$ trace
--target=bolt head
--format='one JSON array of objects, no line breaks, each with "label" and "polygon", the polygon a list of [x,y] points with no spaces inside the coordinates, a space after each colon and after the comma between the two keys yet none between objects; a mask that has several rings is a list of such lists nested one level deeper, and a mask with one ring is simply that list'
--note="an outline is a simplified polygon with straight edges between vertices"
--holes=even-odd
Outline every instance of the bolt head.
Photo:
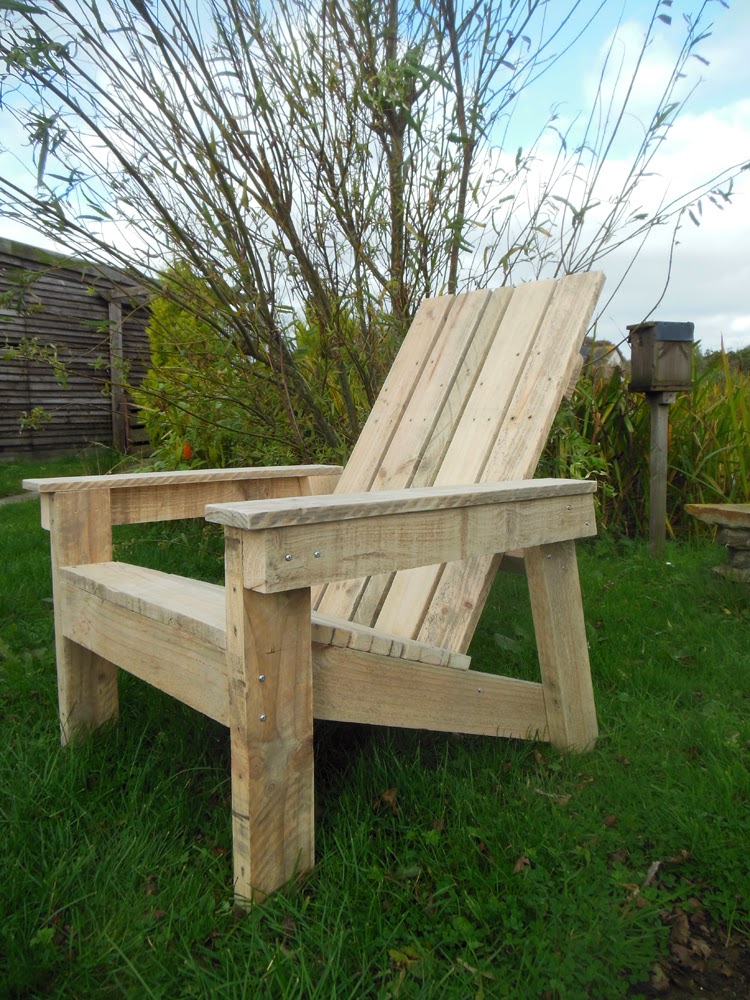
[{"label": "bolt head", "polygon": [[267,718],[266,714],[261,714],[259,718],[260,722],[265,722]]},{"label": "bolt head", "polygon": [[321,556],[321,551],[319,550],[315,550],[313,554],[314,554],[314,558],[320,558]]},{"label": "bolt head", "polygon": [[285,561],[289,562],[292,561],[292,557],[293,558],[291,554],[286,554],[284,557]]},{"label": "bolt head", "polygon": [[266,680],[265,674],[260,674],[258,677],[258,681],[262,683]]}]

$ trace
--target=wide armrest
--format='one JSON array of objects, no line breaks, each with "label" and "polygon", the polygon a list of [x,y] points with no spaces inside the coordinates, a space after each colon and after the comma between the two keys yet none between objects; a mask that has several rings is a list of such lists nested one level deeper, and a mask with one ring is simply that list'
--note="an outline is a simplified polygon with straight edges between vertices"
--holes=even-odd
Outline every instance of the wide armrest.
[{"label": "wide armrest", "polygon": [[95,501],[99,512],[112,524],[138,523],[197,517],[202,517],[207,503],[284,498],[328,492],[334,488],[342,470],[339,466],[302,465],[296,466],[235,468],[210,470],[191,470],[35,479],[24,480],[23,488],[39,492],[42,500],[42,524],[48,528],[52,522],[51,506],[65,502],[81,503]]},{"label": "wide armrest", "polygon": [[294,478],[331,475],[340,475],[343,467],[323,465],[302,465],[298,466],[252,467],[204,470],[200,469],[181,470],[166,472],[152,472],[47,478],[24,479],[22,485],[25,490],[41,493],[101,489],[115,489],[186,485],[195,483],[241,481],[275,478]]},{"label": "wide armrest", "polygon": [[268,593],[425,565],[432,565],[587,536],[596,534],[593,500],[596,484],[590,481],[544,479],[527,481],[372,492],[207,505],[206,519],[246,533],[243,586]]}]

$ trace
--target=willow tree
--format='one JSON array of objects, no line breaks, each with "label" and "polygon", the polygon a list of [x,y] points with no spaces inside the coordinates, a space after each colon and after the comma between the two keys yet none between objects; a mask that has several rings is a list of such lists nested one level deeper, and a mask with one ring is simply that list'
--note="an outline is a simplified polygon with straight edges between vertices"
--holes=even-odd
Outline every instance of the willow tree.
[{"label": "willow tree", "polygon": [[[639,57],[615,104],[600,90],[575,142],[563,131],[544,182],[529,187],[535,145],[508,153],[509,122],[524,114],[525,93],[570,45],[576,45],[605,5],[537,0],[276,0],[272,5],[252,0],[43,0],[1,0],[2,103],[30,144],[35,169],[24,178],[4,166],[2,215],[24,221],[74,253],[116,264],[156,291],[165,266],[177,264],[163,293],[184,306],[232,349],[235,369],[273,389],[287,416],[288,445],[301,457],[310,457],[314,439],[327,454],[343,454],[355,439],[415,307],[424,296],[540,272],[584,270],[627,240],[635,247],[650,228],[677,217],[701,193],[727,199],[736,166],[648,215],[639,209],[634,193],[680,110],[679,80],[707,31],[705,2],[684,19],[684,37],[670,77],[659,95],[621,192],[599,209],[601,173],[625,118],[641,65]],[[640,56],[644,57],[656,29],[672,31],[669,0],[656,2]],[[247,432],[263,431],[259,408],[247,406]],[[548,136],[559,124],[542,120],[536,134]],[[178,275],[190,275],[183,290]]]}]

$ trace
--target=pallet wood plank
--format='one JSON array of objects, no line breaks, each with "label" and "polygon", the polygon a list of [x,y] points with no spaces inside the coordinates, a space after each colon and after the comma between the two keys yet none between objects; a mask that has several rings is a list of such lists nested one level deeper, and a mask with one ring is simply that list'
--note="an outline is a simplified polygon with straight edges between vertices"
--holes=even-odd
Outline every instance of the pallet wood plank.
[{"label": "pallet wood plank", "polygon": [[[337,491],[343,493],[358,490],[385,490],[412,486],[415,473],[468,352],[471,348],[478,325],[490,300],[490,292],[473,292],[447,301],[449,308],[441,318],[440,325],[432,319],[430,330],[432,337],[430,353],[424,356],[421,351],[422,329],[416,319],[396,359],[393,383],[389,390],[387,419],[368,419],[360,437],[362,449],[355,448],[346,469],[355,464],[358,486],[350,485],[345,471]],[[358,620],[357,609],[368,581],[362,580],[330,585],[316,605],[320,611],[340,617]],[[419,337],[411,337],[415,326]],[[417,319],[422,322],[421,309]]]},{"label": "pallet wood plank", "polygon": [[153,472],[114,474],[102,476],[82,476],[23,479],[23,489],[42,493],[53,492],[94,490],[103,488],[114,489],[153,486],[163,486],[210,482],[235,481],[271,478],[341,475],[341,466],[313,465],[299,465],[297,466],[246,467],[204,470],[179,470],[167,472]]},{"label": "pallet wood plank", "polygon": [[233,837],[235,895],[241,900],[259,900],[314,864],[313,723],[310,589],[299,589],[271,596],[251,592],[242,587],[243,545],[255,543],[239,532],[229,531],[226,538],[227,594],[227,663],[231,750]]},{"label": "pallet wood plank", "polygon": [[562,500],[591,495],[596,492],[596,483],[591,481],[547,478],[534,480],[491,482],[466,485],[387,490],[342,495],[338,492],[322,496],[208,505],[205,520],[251,531],[330,523],[402,514],[496,505],[548,498]]},{"label": "pallet wood plank", "polygon": [[[494,339],[470,391],[465,390],[465,404],[459,421],[452,431],[447,450],[433,478],[435,486],[480,482],[492,448],[501,428],[556,286],[554,280],[524,284],[517,289],[493,326]],[[434,566],[402,571],[395,576],[376,619],[376,627],[410,637],[418,635],[443,568]]]},{"label": "pallet wood plank", "polygon": [[[568,276],[560,280],[540,328],[533,348],[515,391],[506,419],[497,437],[482,476],[484,482],[529,478],[533,474],[565,389],[577,364],[577,355],[604,281],[603,274],[593,272]],[[435,589],[430,606],[417,636],[421,641],[466,652],[499,564],[495,555],[464,564],[446,566]]]},{"label": "pallet wood plank", "polygon": [[310,525],[300,524],[258,532],[262,544],[255,546],[245,565],[244,586],[267,594],[310,584],[317,581],[333,581],[389,571],[394,567],[406,568],[428,564],[435,560],[464,560],[482,556],[489,551],[497,551],[583,537],[596,533],[593,499],[589,493],[576,496],[550,497],[497,504],[443,509]]},{"label": "pallet wood plank", "polygon": [[[64,567],[59,573],[65,583],[144,618],[178,630],[198,641],[222,649],[226,648],[225,590],[222,586],[142,567],[116,562]],[[383,635],[376,630],[312,612],[312,640],[321,644],[334,643],[341,646],[377,652],[415,661],[444,664],[459,669],[469,669],[470,657],[412,641],[400,642],[396,636]]]},{"label": "pallet wood plank", "polygon": [[[416,450],[411,442],[412,452],[416,452],[416,466],[407,485],[412,488],[477,481],[463,476],[438,479],[446,451],[450,450],[467,404],[475,391],[488,356],[497,340],[497,331],[512,308],[517,293],[511,288],[502,288],[492,293],[476,323],[463,315],[465,352],[448,376],[442,376],[450,387],[439,406],[419,389],[415,395],[420,404],[424,436]],[[404,590],[410,592],[410,583],[400,579],[399,574],[390,574],[385,577],[370,577],[362,587],[353,615],[356,621],[407,637],[416,635],[417,627],[405,628],[399,614],[389,614],[387,610],[399,608],[402,614],[417,614],[411,594],[403,605]],[[399,468],[409,456],[403,442],[394,439],[388,458]],[[473,441],[471,450],[464,448],[463,452],[473,452],[478,442]],[[420,415],[410,413],[410,417],[414,422]],[[392,488],[400,485],[393,481]]]},{"label": "pallet wood plank", "polygon": [[592,749],[598,734],[595,705],[588,656],[588,650],[574,542],[568,541],[526,549],[525,561],[541,671],[550,741],[558,748],[581,751]]},{"label": "pallet wood plank", "polygon": [[410,662],[404,663],[372,653],[315,645],[313,651],[313,697],[315,718],[361,723],[513,738],[547,738],[547,722],[541,685],[472,670],[458,671],[438,666]]},{"label": "pallet wood plank", "polygon": [[85,590],[67,576],[59,589],[61,608],[61,630],[66,638],[95,657],[102,658],[224,725],[229,725],[225,650],[209,641],[206,634],[201,635],[182,627],[176,618],[166,623]]},{"label": "pallet wood plank", "polygon": [[64,598],[62,592],[61,572],[66,565],[84,562],[93,563],[111,560],[112,548],[108,493],[101,491],[95,494],[81,495],[44,496],[43,517],[51,526],[51,555],[58,693],[61,740],[63,745],[108,721],[116,718],[119,710],[116,668],[113,664],[77,643],[65,633],[63,618]]}]

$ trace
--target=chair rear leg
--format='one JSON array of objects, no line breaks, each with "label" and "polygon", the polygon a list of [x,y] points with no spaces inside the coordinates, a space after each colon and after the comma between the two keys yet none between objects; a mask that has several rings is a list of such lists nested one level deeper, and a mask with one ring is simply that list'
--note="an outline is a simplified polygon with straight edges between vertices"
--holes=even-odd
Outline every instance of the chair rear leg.
[{"label": "chair rear leg", "polygon": [[524,553],[539,657],[550,741],[557,747],[581,751],[593,748],[598,732],[574,541],[566,541],[526,549]]}]

